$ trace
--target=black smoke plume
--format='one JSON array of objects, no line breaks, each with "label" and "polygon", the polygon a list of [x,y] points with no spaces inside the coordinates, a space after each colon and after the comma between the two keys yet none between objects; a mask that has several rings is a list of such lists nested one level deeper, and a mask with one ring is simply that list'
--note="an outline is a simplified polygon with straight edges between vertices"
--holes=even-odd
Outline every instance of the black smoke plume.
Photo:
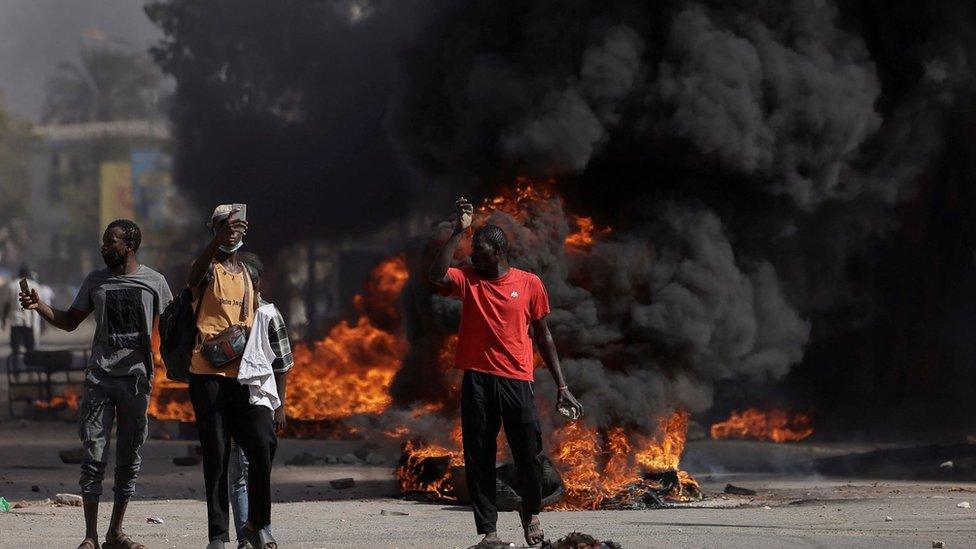
[{"label": "black smoke plume", "polygon": [[[279,241],[372,227],[413,207],[431,211],[436,198],[465,193],[488,197],[517,176],[556,177],[563,201],[551,197],[535,220],[498,220],[513,234],[518,264],[541,274],[551,289],[555,308],[551,320],[572,381],[591,405],[595,422],[640,422],[658,408],[680,405],[699,411],[731,398],[766,400],[762,382],[788,381],[784,397],[816,403],[820,418],[833,413],[848,427],[874,428],[894,410],[911,417],[973,410],[966,392],[976,381],[968,326],[975,317],[973,255],[976,239],[974,64],[976,50],[976,7],[956,0],[926,3],[870,0],[645,2],[580,0],[377,2],[172,1],[151,4],[149,12],[168,36],[155,52],[162,67],[176,77],[177,179],[202,202],[241,200],[254,203],[255,237],[270,248]],[[457,305],[440,300],[414,278],[408,292],[415,322],[407,331],[417,346],[404,372],[424,371],[454,319]],[[561,239],[571,228],[573,213],[615,228],[585,254],[568,256]],[[398,402],[435,399],[402,375],[393,388]]]}]

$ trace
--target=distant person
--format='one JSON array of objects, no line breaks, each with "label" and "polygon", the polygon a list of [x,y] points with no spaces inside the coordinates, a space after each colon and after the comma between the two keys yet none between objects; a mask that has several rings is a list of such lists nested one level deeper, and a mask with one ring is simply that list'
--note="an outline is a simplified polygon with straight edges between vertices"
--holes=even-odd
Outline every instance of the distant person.
[{"label": "distant person", "polygon": [[[272,364],[276,386],[281,405],[274,411],[274,423],[276,432],[280,434],[284,431],[286,424],[285,409],[287,374],[294,364],[290,343],[285,322],[280,312],[271,304],[264,300],[262,289],[263,264],[255,253],[243,252],[239,254],[250,275],[258,300],[259,307],[271,306],[274,310],[268,328],[269,342],[275,358]],[[229,479],[230,499],[238,541],[238,549],[243,549],[250,546],[243,529],[248,517],[248,500],[247,481],[249,466],[246,456],[236,441],[232,437],[230,446],[229,469]],[[273,530],[269,522],[267,529],[269,533]]]},{"label": "distant person", "polygon": [[19,276],[7,285],[4,300],[2,315],[0,315],[0,327],[10,326],[10,345],[12,354],[18,354],[35,349],[39,341],[39,330],[40,322],[37,311],[22,309],[19,305],[19,296],[21,292],[20,281],[25,278],[31,291],[41,291],[41,287],[36,281],[30,270],[27,266],[22,266],[19,271]]},{"label": "distant person", "polygon": [[147,415],[153,370],[151,335],[160,313],[173,298],[163,275],[137,262],[136,254],[141,244],[141,231],[133,221],[117,220],[109,224],[102,237],[101,255],[108,268],[91,272],[85,279],[71,307],[66,311],[57,310],[41,299],[36,288],[28,294],[20,294],[20,303],[26,309],[37,311],[49,324],[66,331],[72,331],[93,312],[96,324],[79,413],[79,432],[86,454],[82,463],[81,488],[86,528],[85,538],[77,549],[99,549],[97,525],[98,509],[113,423],[116,427],[114,502],[110,524],[102,549],[145,549],[144,545],[134,542],[121,529],[128,502],[135,491],[135,482],[141,463],[139,451],[147,436]]},{"label": "distant person", "polygon": [[[189,392],[194,411],[203,455],[203,465],[208,518],[209,549],[222,549],[229,540],[228,461],[231,454],[230,443],[232,437],[239,444],[249,462],[247,487],[248,499],[247,520],[242,529],[243,536],[256,549],[277,549],[277,544],[267,528],[271,520],[271,468],[277,445],[272,408],[250,403],[250,390],[237,380],[243,352],[236,345],[235,333],[249,331],[254,322],[257,303],[256,291],[238,252],[249,225],[230,204],[216,207],[209,221],[213,237],[192,265],[187,280],[197,302],[199,339],[190,361]],[[227,345],[213,345],[218,341],[226,341]]]},{"label": "distant person", "polygon": [[534,398],[533,339],[557,385],[557,408],[568,410],[574,418],[581,417],[583,409],[566,385],[554,343],[545,319],[550,310],[546,289],[537,275],[509,266],[508,242],[504,231],[495,225],[486,225],[475,231],[472,240],[471,266],[452,268],[450,264],[461,239],[472,223],[473,207],[465,198],[459,198],[453,218],[453,232],[430,267],[429,279],[442,293],[462,301],[461,319],[455,361],[456,367],[464,370],[461,397],[462,434],[466,477],[478,534],[484,536],[477,546],[492,547],[501,543],[496,531],[496,441],[499,428],[503,425],[521,485],[521,521],[526,542],[532,547],[543,542],[544,534],[539,516],[542,504],[542,438]]}]

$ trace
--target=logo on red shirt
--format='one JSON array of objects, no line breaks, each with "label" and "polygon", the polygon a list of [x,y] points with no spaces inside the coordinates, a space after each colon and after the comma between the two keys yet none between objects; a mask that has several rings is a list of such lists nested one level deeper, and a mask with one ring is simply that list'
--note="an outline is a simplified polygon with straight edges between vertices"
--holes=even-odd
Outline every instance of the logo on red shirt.
[{"label": "logo on red shirt", "polygon": [[519,293],[516,291],[512,291],[510,295],[511,298],[515,299],[519,297]]}]

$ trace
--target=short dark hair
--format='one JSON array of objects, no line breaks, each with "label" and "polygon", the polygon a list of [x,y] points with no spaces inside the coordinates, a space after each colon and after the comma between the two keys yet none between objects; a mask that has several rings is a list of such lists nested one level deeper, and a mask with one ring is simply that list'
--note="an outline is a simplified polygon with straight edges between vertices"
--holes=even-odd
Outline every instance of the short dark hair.
[{"label": "short dark hair", "polygon": [[496,225],[490,224],[486,224],[475,231],[473,237],[473,243],[483,242],[491,246],[497,250],[506,254],[508,253],[508,240],[504,231]]},{"label": "short dark hair", "polygon": [[138,250],[141,244],[141,230],[135,222],[127,219],[117,219],[109,224],[106,230],[117,228],[121,230],[123,234],[123,241],[131,247],[135,253]]},{"label": "short dark hair", "polygon": [[247,269],[253,284],[257,285],[260,281],[264,270],[264,266],[259,257],[254,252],[241,252],[238,256],[241,261]]}]

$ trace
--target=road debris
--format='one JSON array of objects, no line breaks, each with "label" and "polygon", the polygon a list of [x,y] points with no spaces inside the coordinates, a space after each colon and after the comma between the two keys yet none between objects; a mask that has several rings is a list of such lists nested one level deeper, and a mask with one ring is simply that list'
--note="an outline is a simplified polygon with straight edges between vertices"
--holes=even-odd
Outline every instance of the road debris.
[{"label": "road debris", "polygon": [[164,520],[162,518],[156,517],[147,517],[145,521],[149,524],[164,524]]},{"label": "road debris", "polygon": [[333,488],[341,490],[351,488],[355,486],[355,480],[352,478],[343,478],[330,481],[330,484]]},{"label": "road debris", "polygon": [[57,504],[71,506],[81,506],[83,501],[82,497],[80,495],[61,493],[55,495],[54,502]]},{"label": "road debris", "polygon": [[756,491],[751,489],[746,488],[737,486],[731,484],[727,484],[724,490],[724,493],[733,495],[752,496],[756,495]]},{"label": "road debris", "polygon": [[74,448],[70,449],[59,451],[59,456],[62,462],[66,464],[79,464],[85,459],[86,451],[82,448]]},{"label": "road debris", "polygon": [[958,509],[959,508],[970,509],[971,505],[968,501],[964,501],[957,504]]}]

